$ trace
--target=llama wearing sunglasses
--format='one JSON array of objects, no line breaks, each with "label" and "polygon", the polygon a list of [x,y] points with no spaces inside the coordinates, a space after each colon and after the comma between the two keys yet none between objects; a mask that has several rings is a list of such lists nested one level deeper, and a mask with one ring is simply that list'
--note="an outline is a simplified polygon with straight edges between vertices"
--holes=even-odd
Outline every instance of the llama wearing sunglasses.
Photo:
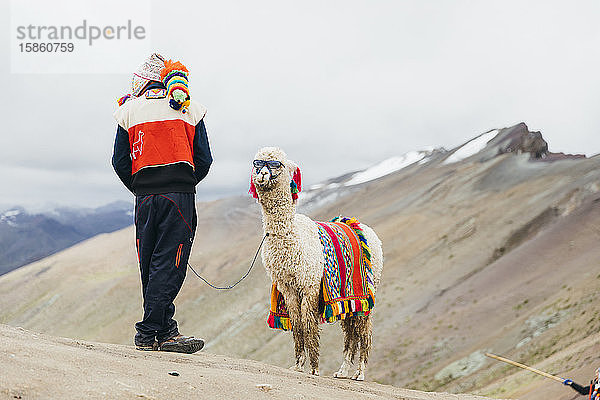
[{"label": "llama wearing sunglasses", "polygon": [[[259,149],[253,162],[249,191],[262,207],[264,233],[267,235],[262,252],[263,263],[272,281],[270,310],[267,322],[271,328],[292,331],[295,350],[295,363],[291,368],[297,371],[303,371],[307,355],[310,363],[311,374],[319,376],[319,323],[340,321],[344,336],[344,360],[334,377],[364,380],[365,369],[372,343],[372,310],[374,306],[376,289],[379,283],[383,267],[383,253],[381,241],[372,229],[354,218],[338,217],[328,222],[313,221],[307,216],[296,213],[296,203],[301,187],[301,177],[300,170],[295,163],[289,160],[281,149],[273,147]],[[350,368],[358,351],[359,363],[356,371],[351,375]]]}]

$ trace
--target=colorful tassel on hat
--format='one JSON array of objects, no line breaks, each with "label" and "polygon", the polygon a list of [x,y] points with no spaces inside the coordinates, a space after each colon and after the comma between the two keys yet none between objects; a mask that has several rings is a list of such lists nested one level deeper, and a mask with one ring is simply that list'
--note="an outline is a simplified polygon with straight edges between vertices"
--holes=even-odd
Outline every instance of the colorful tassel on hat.
[{"label": "colorful tassel on hat", "polygon": [[121,106],[126,102],[132,98],[131,94],[127,94],[121,97],[117,100],[118,105]]},{"label": "colorful tassel on hat", "polygon": [[169,99],[169,105],[174,109],[185,113],[190,104],[190,98],[188,86],[188,69],[183,64],[178,61],[174,62],[169,60],[165,62],[165,66],[161,73],[161,80],[167,90],[167,95]]}]

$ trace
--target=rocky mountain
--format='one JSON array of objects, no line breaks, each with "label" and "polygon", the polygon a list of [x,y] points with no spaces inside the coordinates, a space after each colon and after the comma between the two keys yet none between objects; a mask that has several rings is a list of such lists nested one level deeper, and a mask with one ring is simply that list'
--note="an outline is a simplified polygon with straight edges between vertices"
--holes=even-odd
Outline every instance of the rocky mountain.
[{"label": "rocky mountain", "polygon": [[[439,149],[405,156],[322,183],[300,194],[300,210],[321,221],[341,214],[355,216],[375,229],[384,243],[385,265],[374,313],[374,343],[366,380],[421,390],[479,394],[499,398],[572,400],[574,392],[560,384],[484,357],[485,351],[493,352],[585,384],[600,363],[600,269],[600,155],[589,158],[549,154],[539,139],[526,142],[531,133],[523,123],[513,127],[488,131],[450,151]],[[96,237],[0,277],[0,322],[61,336],[113,343],[132,343],[133,323],[141,317],[140,286],[133,243],[132,227]],[[245,281],[231,291],[215,291],[190,273],[175,305],[182,332],[206,337],[206,352],[250,359],[284,367],[292,364],[292,336],[266,327],[270,283],[259,262]],[[198,204],[198,228],[190,263],[200,275],[219,286],[233,283],[246,272],[262,236],[260,209],[248,195]],[[327,376],[336,370],[341,360],[342,341],[339,325],[323,326],[321,338],[321,373]]]},{"label": "rocky mountain", "polygon": [[112,232],[132,224],[132,204],[125,202],[116,202],[104,206],[92,209],[84,208],[72,208],[62,207],[39,213],[31,213],[20,207],[11,207],[0,213],[0,275],[47,256],[100,233]]}]

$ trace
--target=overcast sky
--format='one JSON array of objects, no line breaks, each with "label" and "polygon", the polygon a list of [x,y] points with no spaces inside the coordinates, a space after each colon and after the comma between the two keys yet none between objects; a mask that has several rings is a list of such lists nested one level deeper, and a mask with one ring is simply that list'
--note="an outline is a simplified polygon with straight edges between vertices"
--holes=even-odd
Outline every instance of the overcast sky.
[{"label": "overcast sky", "polygon": [[[175,8],[164,2],[149,2],[151,48],[170,58],[179,59],[190,68],[191,96],[208,108],[206,123],[215,161],[207,179],[198,186],[198,198],[246,193],[251,161],[257,149],[267,145],[281,146],[300,166],[307,185],[350,171],[360,169],[392,156],[433,146],[452,148],[487,130],[526,122],[531,130],[540,130],[552,150],[592,155],[600,152],[600,1],[329,1],[178,1]],[[116,126],[112,116],[116,99],[128,91],[131,74],[109,74],[102,70],[95,74],[14,74],[10,68],[10,33],[5,28],[0,46],[3,52],[1,73],[7,80],[0,101],[3,122],[0,143],[1,204],[40,205],[50,203],[90,207],[132,198],[109,166]],[[9,1],[1,0],[0,21],[6,27],[9,22]],[[108,51],[102,56],[117,64],[128,57],[117,51]],[[123,70],[133,72],[141,60],[127,60]],[[88,7],[102,7],[103,2],[93,2]]]}]

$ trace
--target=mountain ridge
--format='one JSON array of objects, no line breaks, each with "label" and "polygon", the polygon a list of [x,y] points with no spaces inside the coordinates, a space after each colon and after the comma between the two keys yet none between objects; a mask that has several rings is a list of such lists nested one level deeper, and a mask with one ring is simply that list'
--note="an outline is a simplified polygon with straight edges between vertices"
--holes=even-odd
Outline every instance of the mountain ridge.
[{"label": "mountain ridge", "polygon": [[30,212],[20,206],[7,207],[0,215],[0,252],[3,256],[0,260],[0,275],[45,257],[101,233],[113,232],[131,224],[133,220],[133,204],[119,201],[95,208],[56,207],[44,211]]}]

